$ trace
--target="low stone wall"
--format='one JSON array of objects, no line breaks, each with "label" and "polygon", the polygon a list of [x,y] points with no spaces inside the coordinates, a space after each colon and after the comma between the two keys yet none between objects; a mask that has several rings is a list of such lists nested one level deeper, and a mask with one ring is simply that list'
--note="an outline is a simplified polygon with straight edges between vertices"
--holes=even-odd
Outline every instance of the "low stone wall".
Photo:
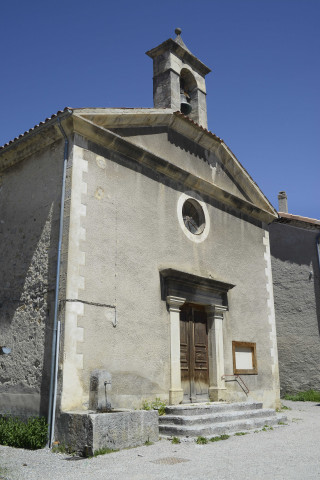
[{"label": "low stone wall", "polygon": [[120,449],[142,445],[147,441],[154,442],[159,440],[158,411],[124,411],[122,412],[100,413],[78,412],[65,412],[60,415],[57,423],[56,434],[56,440],[80,455],[92,455],[97,450],[101,448]]}]

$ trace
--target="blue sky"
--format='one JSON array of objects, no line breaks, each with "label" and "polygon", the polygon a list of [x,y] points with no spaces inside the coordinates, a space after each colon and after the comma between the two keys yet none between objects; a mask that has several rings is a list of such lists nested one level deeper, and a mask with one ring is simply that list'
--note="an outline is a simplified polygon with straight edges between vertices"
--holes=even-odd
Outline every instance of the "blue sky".
[{"label": "blue sky", "polygon": [[2,63],[0,79],[1,94],[0,99],[0,146],[64,107],[152,107],[152,60],[144,53],[168,38],[175,38],[174,29],[181,26],[183,40],[191,51],[213,70],[207,77],[208,128],[224,140],[272,203],[277,209],[277,193],[282,190],[287,191],[289,212],[296,214],[320,219],[320,0],[183,0],[164,0],[157,2],[151,0],[85,1],[66,0],[53,2],[12,0],[1,2],[0,52]]}]

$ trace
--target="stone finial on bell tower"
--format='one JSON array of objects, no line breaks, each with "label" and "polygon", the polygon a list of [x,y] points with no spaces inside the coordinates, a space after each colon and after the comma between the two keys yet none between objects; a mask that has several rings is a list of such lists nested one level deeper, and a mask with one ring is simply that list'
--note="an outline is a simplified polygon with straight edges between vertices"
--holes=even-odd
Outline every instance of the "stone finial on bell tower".
[{"label": "stone finial on bell tower", "polygon": [[155,108],[170,108],[189,116],[191,119],[205,128],[207,128],[207,116],[206,93],[205,77],[211,70],[189,51],[181,37],[181,28],[176,28],[175,32],[177,36],[174,40],[170,38],[158,46],[145,53],[153,59],[153,95]]}]

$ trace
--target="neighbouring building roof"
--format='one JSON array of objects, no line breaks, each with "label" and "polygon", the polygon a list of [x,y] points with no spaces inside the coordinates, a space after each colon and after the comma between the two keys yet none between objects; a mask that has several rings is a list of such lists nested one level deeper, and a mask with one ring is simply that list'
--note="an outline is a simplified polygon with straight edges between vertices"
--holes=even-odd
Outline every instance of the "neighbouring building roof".
[{"label": "neighbouring building roof", "polygon": [[289,225],[296,226],[301,228],[314,229],[320,229],[320,220],[310,218],[291,214],[283,212],[278,212],[279,218],[275,221],[278,223],[291,224]]}]

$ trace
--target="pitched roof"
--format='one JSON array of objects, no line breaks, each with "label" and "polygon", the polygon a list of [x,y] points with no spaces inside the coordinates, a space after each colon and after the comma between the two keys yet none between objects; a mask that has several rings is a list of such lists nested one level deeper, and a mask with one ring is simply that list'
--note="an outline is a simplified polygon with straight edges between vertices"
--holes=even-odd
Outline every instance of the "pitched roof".
[{"label": "pitched roof", "polygon": [[[236,178],[239,185],[246,191],[249,199],[246,208],[250,214],[255,211],[256,207],[265,213],[265,219],[268,223],[277,217],[277,212],[245,169],[221,138],[196,123],[188,117],[179,112],[175,112],[171,109],[137,108],[123,108],[119,109],[105,108],[66,108],[58,112],[17,137],[0,148],[0,156],[5,153],[49,126],[54,125],[57,117],[63,118],[70,115],[76,118],[81,118],[95,125],[99,128],[102,127],[106,132],[113,128],[129,126],[166,125],[208,150],[214,150],[232,177]],[[231,201],[232,194],[224,192],[224,202],[235,204],[244,202],[237,197]],[[3,156],[4,166],[7,159]]]},{"label": "pitched roof", "polygon": [[174,41],[187,51],[192,55],[193,55],[192,53],[187,47],[183,41],[181,35],[181,31],[180,29],[176,29],[176,34],[180,30],[180,33],[178,33],[176,39],[175,37]]},{"label": "pitched roof", "polygon": [[28,130],[11,140],[5,143],[4,145],[0,146],[0,151],[6,148],[21,139],[28,136],[33,133],[37,133],[38,129],[42,127],[58,117],[59,116],[65,112],[70,112],[73,110],[68,107],[66,107],[62,110],[57,111],[57,113],[51,115],[51,116],[40,122]]}]

